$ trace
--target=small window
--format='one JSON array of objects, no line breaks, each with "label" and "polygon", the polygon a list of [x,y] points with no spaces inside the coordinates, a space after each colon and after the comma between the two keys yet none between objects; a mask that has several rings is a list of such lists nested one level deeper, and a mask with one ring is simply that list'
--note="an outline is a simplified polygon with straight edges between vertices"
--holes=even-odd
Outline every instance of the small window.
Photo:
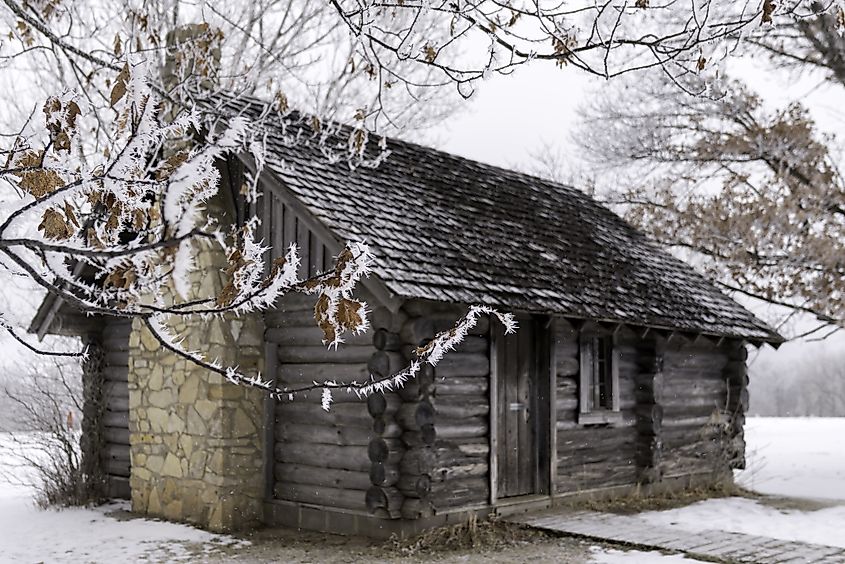
[{"label": "small window", "polygon": [[619,406],[618,379],[618,356],[614,347],[614,340],[612,336],[582,335],[580,341],[580,366],[579,423],[586,424],[604,424],[618,421],[621,417]]}]

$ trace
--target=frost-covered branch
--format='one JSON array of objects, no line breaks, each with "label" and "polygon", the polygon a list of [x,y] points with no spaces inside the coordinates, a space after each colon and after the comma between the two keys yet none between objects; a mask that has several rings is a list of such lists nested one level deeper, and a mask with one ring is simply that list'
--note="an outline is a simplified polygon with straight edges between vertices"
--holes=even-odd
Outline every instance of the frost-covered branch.
[{"label": "frost-covered branch", "polygon": [[[343,391],[355,394],[363,398],[374,393],[395,390],[404,386],[407,382],[416,378],[424,362],[436,366],[445,355],[456,348],[476,324],[479,317],[486,315],[495,316],[503,324],[505,334],[511,334],[517,330],[517,324],[512,314],[499,312],[487,306],[474,305],[470,307],[468,312],[458,320],[453,328],[436,334],[432,340],[425,345],[416,349],[408,366],[399,372],[385,376],[371,375],[368,380],[341,382],[334,380],[314,381],[310,384],[291,386],[279,386],[272,380],[264,380],[260,374],[246,375],[236,367],[225,367],[219,361],[206,359],[201,352],[186,349],[176,335],[168,328],[165,319],[155,316],[145,318],[146,327],[165,349],[225,378],[228,382],[257,388],[267,392],[277,399],[292,401],[301,395],[311,391],[320,390],[323,410],[329,411],[332,401],[332,391]],[[326,320],[323,309],[318,305],[314,316]],[[357,320],[359,329],[364,321]],[[341,327],[345,321],[339,320]]]}]

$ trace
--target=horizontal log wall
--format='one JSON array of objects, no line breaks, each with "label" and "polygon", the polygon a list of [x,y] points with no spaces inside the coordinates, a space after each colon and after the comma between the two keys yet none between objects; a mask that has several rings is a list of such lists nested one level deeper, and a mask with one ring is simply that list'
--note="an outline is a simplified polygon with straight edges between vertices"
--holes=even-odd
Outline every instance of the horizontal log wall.
[{"label": "horizontal log wall", "polygon": [[[446,355],[437,366],[434,387],[435,428],[437,432],[437,440],[434,446],[436,461],[431,473],[432,481],[431,499],[435,513],[453,508],[482,505],[489,502],[490,494],[489,452],[490,444],[490,357],[489,318],[483,317],[462,344],[454,351]],[[447,330],[466,312],[465,308],[441,305],[425,315],[431,319],[436,332]],[[425,302],[408,304],[408,310],[418,306],[424,313],[426,307]]]},{"label": "horizontal log wall", "polygon": [[705,472],[722,473],[727,470],[733,420],[731,410],[736,404],[729,405],[728,382],[724,372],[729,368],[729,349],[736,349],[735,345],[718,346],[707,340],[699,339],[692,343],[681,340],[667,344],[663,357],[663,378],[656,391],[662,410],[662,427],[660,436],[662,444],[661,476],[667,478]]},{"label": "horizontal log wall", "polygon": [[[352,510],[365,510],[366,495],[370,484],[368,446],[373,435],[372,424],[365,401],[353,393],[338,390],[332,393],[334,402],[327,413],[321,406],[321,390],[316,390],[298,397],[293,401],[281,400],[276,402],[273,433],[274,446],[272,471],[274,499]],[[368,376],[367,361],[376,349],[371,345],[372,333],[347,339],[347,343],[330,350],[321,344],[322,335],[313,318],[314,297],[305,297],[297,294],[284,297],[274,310],[268,311],[265,316],[265,341],[275,366],[278,385],[294,386],[329,380],[339,381],[365,380]]]},{"label": "horizontal log wall", "polygon": [[[370,445],[372,487],[367,496],[368,508],[376,515],[409,519],[425,518],[451,509],[484,504],[489,501],[489,355],[488,320],[483,318],[457,350],[449,353],[435,368],[425,364],[418,376],[396,392],[370,398],[370,411],[379,434]],[[409,301],[397,315],[374,311],[374,343],[380,350],[371,358],[370,369],[375,374],[394,373],[408,363],[416,347],[424,344],[438,332],[450,329],[465,312],[460,306],[424,301]]]},{"label": "horizontal log wall", "polygon": [[[631,332],[624,329],[616,334],[617,347],[620,352],[619,382],[620,406],[622,413],[621,421],[612,425],[578,425],[579,394],[579,333],[564,319],[554,318],[554,354],[557,387],[555,397],[557,462],[557,471],[555,488],[558,493],[570,493],[598,488],[637,483],[637,422],[635,392],[636,380],[639,370],[637,363],[637,337]],[[588,325],[583,330],[596,330]]]},{"label": "horizontal log wall", "polygon": [[131,329],[131,320],[118,318],[104,319],[100,342],[103,350],[102,370],[104,379],[102,400],[106,409],[102,413],[103,443],[100,459],[108,481],[108,492],[111,497],[129,498],[130,453],[129,434],[128,355],[129,336]]}]

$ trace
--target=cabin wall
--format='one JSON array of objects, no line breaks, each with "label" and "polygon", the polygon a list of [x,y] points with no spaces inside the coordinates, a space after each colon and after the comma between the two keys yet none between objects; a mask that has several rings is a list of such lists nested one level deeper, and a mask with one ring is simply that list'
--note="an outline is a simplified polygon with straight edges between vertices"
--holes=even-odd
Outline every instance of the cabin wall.
[{"label": "cabin wall", "polygon": [[[322,410],[320,389],[297,395],[293,402],[282,398],[271,404],[273,454],[269,470],[273,499],[364,512],[366,492],[370,485],[368,448],[372,435],[372,420],[368,414],[365,401],[352,392],[332,391],[333,402],[330,411]],[[322,344],[323,335],[314,318],[315,297],[292,293],[282,298],[275,307],[265,313],[265,346],[269,372],[275,374],[277,385],[293,388],[321,381],[365,381],[369,375],[367,364],[376,350],[372,344],[372,333],[344,336],[344,345],[330,349]],[[272,243],[273,260],[293,244],[297,245],[301,260],[299,276],[303,278],[327,271],[335,265],[331,249],[337,246],[309,227],[309,223],[274,190],[267,190],[267,236]],[[355,295],[372,304],[372,298],[360,286]]]},{"label": "cabin wall", "polygon": [[[654,334],[641,337],[624,327],[615,334],[619,363],[620,421],[607,424],[585,425],[578,424],[579,384],[578,332],[564,320],[555,318],[554,329],[556,383],[556,434],[557,456],[556,490],[560,495],[624,485],[654,484],[671,479],[697,477],[715,482],[726,478],[729,467],[740,467],[744,462],[744,415],[747,405],[746,351],[741,342],[733,341],[718,346],[710,340],[700,338],[692,341],[676,336],[669,340]],[[582,330],[595,331],[597,327],[587,324]]]},{"label": "cabin wall", "polygon": [[556,378],[557,384],[555,394],[557,465],[555,488],[557,493],[570,493],[614,486],[635,484],[637,480],[637,446],[638,442],[636,390],[636,378],[639,371],[637,364],[637,337],[626,329],[617,333],[617,347],[620,351],[619,385],[621,421],[611,425],[582,425],[578,423],[579,397],[579,333],[563,318],[554,318],[553,323],[553,338]]},{"label": "cabin wall", "polygon": [[117,497],[126,499],[130,498],[129,480],[130,470],[129,414],[128,369],[128,351],[131,319],[111,318],[104,321],[101,337],[99,341],[103,355],[102,362],[103,387],[102,396],[104,411],[102,411],[103,445],[100,455],[102,464],[107,480],[107,492],[109,497]]},{"label": "cabin wall", "polygon": [[[458,349],[449,353],[435,368],[424,363],[417,377],[398,390],[370,397],[368,406],[377,434],[370,446],[372,487],[368,493],[367,504],[371,513],[387,518],[422,519],[458,508],[481,506],[489,502],[489,412],[490,354],[489,321],[482,317]],[[369,364],[374,375],[382,376],[396,373],[408,365],[416,347],[423,345],[437,333],[450,329],[467,310],[457,305],[418,300],[412,300],[405,303],[397,314],[378,309],[373,315],[374,341],[379,350]]]},{"label": "cabin wall", "polygon": [[728,385],[724,373],[729,361],[726,351],[707,341],[699,340],[694,343],[681,343],[667,346],[663,356],[662,388],[659,392],[659,403],[662,408],[662,427],[660,435],[662,443],[662,455],[659,465],[661,479],[694,474],[709,473],[716,475],[724,473],[728,467],[731,415],[728,411]]},{"label": "cabin wall", "polygon": [[[297,394],[293,402],[283,398],[276,401],[274,408],[274,427],[273,498],[281,500],[364,511],[366,490],[370,485],[369,473],[370,465],[367,450],[372,434],[372,420],[368,414],[365,401],[355,394],[340,390],[332,392],[333,402],[328,413],[321,406],[321,389]],[[277,308],[265,314],[265,340],[274,358],[277,385],[292,388],[322,381],[364,381],[368,378],[367,362],[375,351],[370,333],[359,336],[347,336],[344,344],[335,349],[329,349],[321,343],[322,334],[313,317],[315,298],[292,295],[283,298]]]},{"label": "cabin wall", "polygon": [[129,481],[130,469],[128,373],[128,347],[131,321],[127,319],[98,317],[95,330],[88,333],[83,338],[89,353],[82,365],[83,405],[82,436],[81,441],[83,470],[92,480],[101,494],[107,497],[129,499],[130,495]]}]

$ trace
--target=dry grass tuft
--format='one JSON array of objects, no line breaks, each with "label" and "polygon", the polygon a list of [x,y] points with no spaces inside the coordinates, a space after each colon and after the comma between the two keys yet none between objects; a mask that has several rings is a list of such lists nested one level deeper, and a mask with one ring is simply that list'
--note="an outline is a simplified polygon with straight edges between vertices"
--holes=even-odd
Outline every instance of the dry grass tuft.
[{"label": "dry grass tuft", "polygon": [[389,542],[392,549],[405,556],[471,549],[494,549],[523,544],[539,538],[546,538],[545,533],[495,519],[481,520],[472,514],[465,522],[456,525],[429,530],[416,537],[409,539],[392,538]]},{"label": "dry grass tuft", "polygon": [[714,498],[731,497],[735,496],[755,498],[760,496],[733,483],[726,480],[706,487],[690,488],[677,491],[670,491],[658,493],[646,493],[638,489],[632,493],[622,497],[610,499],[585,500],[577,502],[572,506],[582,509],[621,514],[633,514],[645,511],[655,511],[678,508],[700,501]]}]

